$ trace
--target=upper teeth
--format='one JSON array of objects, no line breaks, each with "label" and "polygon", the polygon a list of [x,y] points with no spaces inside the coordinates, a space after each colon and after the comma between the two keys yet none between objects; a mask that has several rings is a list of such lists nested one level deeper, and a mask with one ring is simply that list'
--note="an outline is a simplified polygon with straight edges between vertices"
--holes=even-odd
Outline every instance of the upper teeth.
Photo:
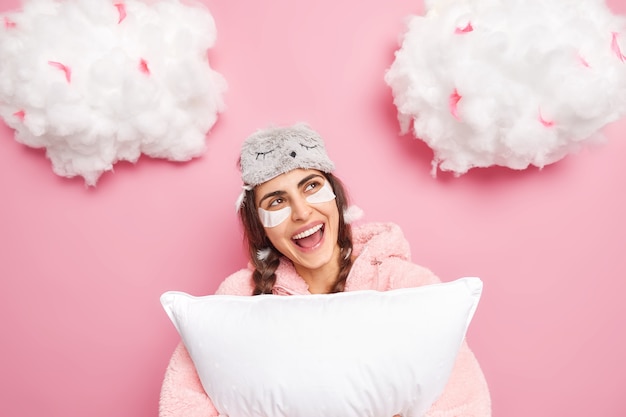
[{"label": "upper teeth", "polygon": [[320,224],[311,228],[294,236],[293,235],[293,239],[301,239],[309,236],[315,233],[322,228],[322,224]]}]

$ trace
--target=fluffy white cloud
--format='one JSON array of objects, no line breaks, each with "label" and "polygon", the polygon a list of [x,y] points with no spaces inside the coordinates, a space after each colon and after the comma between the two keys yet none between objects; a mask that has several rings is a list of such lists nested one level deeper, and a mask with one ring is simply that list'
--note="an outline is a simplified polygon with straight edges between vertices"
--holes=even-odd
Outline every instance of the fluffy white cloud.
[{"label": "fluffy white cloud", "polygon": [[626,109],[626,27],[624,16],[614,15],[602,0],[426,0],[427,10],[423,16],[411,16],[394,61],[385,75],[385,80],[392,90],[402,133],[412,130],[414,136],[428,144],[434,153],[432,174],[436,175],[438,169],[460,175],[475,167],[504,166],[514,169],[524,169],[531,165],[541,167],[557,161],[585,145],[602,139],[601,128],[623,116]]},{"label": "fluffy white cloud", "polygon": [[224,107],[222,96],[226,88],[226,80],[210,66],[207,53],[216,40],[216,26],[207,7],[165,0],[156,2],[96,0],[31,0],[25,2],[21,10],[3,14],[0,23],[0,115],[15,132],[15,140],[29,146],[44,149],[56,174],[69,177],[82,176],[88,185],[95,185],[100,175],[121,160],[135,162],[141,155],[178,161],[185,161],[202,154],[206,146],[206,135]]}]

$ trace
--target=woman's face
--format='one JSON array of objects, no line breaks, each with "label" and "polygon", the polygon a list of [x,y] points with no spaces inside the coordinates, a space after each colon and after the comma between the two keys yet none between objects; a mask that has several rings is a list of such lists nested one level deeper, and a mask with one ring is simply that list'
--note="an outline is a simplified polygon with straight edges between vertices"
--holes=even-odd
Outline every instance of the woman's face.
[{"label": "woman's face", "polygon": [[330,265],[337,266],[339,253],[338,238],[339,214],[334,194],[321,171],[309,169],[295,169],[257,186],[255,190],[255,204],[266,233],[275,248],[292,261],[299,273],[315,271]]}]

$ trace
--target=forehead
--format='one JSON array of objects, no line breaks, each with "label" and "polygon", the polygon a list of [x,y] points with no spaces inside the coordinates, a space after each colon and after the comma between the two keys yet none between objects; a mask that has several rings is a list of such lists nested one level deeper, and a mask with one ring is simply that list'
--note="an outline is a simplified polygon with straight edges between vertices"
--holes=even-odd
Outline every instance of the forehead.
[{"label": "forehead", "polygon": [[277,176],[259,185],[255,188],[255,192],[257,199],[268,193],[279,191],[283,191],[287,192],[291,189],[297,187],[300,181],[309,176],[315,174],[324,177],[324,174],[320,171],[313,169],[304,169],[298,168]]}]

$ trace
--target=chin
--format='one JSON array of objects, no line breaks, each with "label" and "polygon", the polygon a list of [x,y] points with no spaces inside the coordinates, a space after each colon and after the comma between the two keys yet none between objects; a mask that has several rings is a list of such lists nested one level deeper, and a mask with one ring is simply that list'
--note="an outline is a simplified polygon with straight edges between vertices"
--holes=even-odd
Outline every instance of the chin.
[{"label": "chin", "polygon": [[334,248],[320,248],[320,253],[311,253],[305,254],[301,258],[302,262],[300,263],[302,267],[313,270],[321,268],[329,264],[333,261],[334,253]]}]

